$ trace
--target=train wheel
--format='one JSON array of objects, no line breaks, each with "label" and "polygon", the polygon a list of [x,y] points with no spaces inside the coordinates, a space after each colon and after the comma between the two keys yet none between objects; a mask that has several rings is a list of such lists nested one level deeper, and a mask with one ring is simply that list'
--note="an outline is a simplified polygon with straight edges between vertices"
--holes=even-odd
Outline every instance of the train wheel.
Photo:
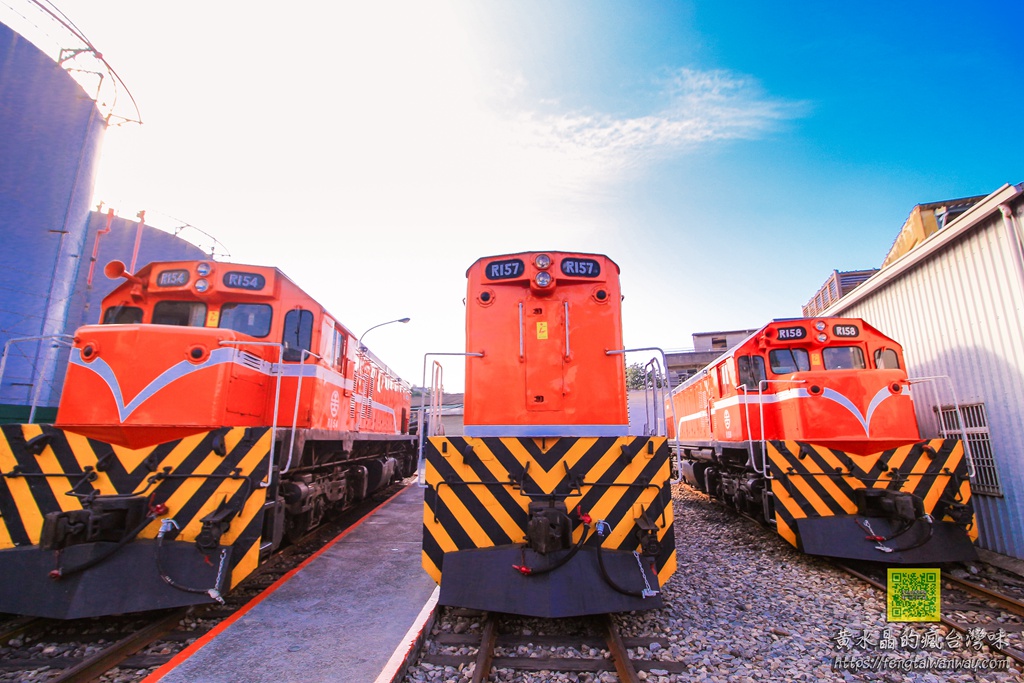
[{"label": "train wheel", "polygon": [[311,513],[308,511],[295,515],[289,515],[286,517],[285,530],[285,538],[291,543],[295,543],[305,535],[312,528],[311,519]]}]

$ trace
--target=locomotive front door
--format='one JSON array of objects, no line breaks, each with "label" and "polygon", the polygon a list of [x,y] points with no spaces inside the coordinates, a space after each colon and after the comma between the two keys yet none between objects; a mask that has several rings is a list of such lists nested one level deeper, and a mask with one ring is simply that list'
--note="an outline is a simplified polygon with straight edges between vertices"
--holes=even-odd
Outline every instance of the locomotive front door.
[{"label": "locomotive front door", "polygon": [[563,409],[564,381],[565,331],[564,309],[561,301],[528,297],[523,302],[523,344],[526,368],[525,377],[525,401],[527,411],[559,411]]}]

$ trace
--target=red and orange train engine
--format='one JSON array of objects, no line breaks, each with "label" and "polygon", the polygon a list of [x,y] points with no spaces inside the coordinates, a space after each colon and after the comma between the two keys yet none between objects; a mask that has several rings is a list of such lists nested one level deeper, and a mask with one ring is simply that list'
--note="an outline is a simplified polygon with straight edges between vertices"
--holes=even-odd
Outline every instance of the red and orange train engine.
[{"label": "red and orange train engine", "polygon": [[201,261],[153,263],[129,274],[118,261],[107,265],[107,275],[125,280],[102,302],[101,323],[76,330],[55,425],[4,425],[0,445],[0,603],[0,612],[67,618],[136,611],[214,601],[248,575],[287,537],[297,537],[319,523],[328,511],[347,508],[374,490],[415,471],[415,442],[408,434],[410,388],[357,342],[353,334],[276,268]]},{"label": "red and orange train engine", "polygon": [[479,259],[467,271],[465,436],[431,436],[425,443],[424,567],[440,585],[440,604],[544,617],[554,617],[656,608],[662,604],[658,589],[676,569],[670,482],[670,453],[665,436],[630,436],[628,416],[618,266],[605,256],[579,253],[529,252]]},{"label": "red and orange train engine", "polygon": [[860,319],[822,318],[772,321],[679,386],[669,397],[677,420],[671,432],[684,456],[683,477],[689,484],[774,527],[784,539],[808,554],[906,564],[968,560],[976,557],[972,542],[977,537],[969,479],[970,461],[962,440],[955,438],[921,439],[901,346]]}]

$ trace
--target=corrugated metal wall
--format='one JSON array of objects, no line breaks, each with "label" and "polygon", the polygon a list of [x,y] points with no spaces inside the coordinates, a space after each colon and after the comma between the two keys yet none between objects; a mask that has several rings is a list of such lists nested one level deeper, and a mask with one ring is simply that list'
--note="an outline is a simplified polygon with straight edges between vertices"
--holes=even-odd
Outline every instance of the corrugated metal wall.
[{"label": "corrugated metal wall", "polygon": [[[862,318],[903,344],[910,376],[949,375],[961,404],[984,402],[987,411],[993,452],[1004,497],[976,495],[974,499],[979,521],[979,546],[1024,559],[1024,340],[1024,280],[1014,257],[1020,247],[1005,225],[998,208],[979,220],[976,226],[891,281],[851,304],[841,302],[828,313]],[[1024,201],[1018,193],[1010,202],[1019,225],[1024,216]],[[923,385],[914,389],[918,407],[934,404]]]}]

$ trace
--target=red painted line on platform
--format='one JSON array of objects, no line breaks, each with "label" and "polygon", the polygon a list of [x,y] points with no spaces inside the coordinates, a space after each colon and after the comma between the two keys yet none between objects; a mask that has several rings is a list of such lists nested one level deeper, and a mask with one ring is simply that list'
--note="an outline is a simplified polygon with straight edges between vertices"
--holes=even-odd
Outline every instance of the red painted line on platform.
[{"label": "red painted line on platform", "polygon": [[179,665],[188,659],[244,615],[291,579],[295,575],[355,529],[379,510],[385,507],[400,495],[406,492],[414,483],[402,489],[373,510],[369,512],[310,557],[281,577],[249,602],[198,639],[191,645],[177,654],[168,662],[145,678],[141,683],[155,683],[159,681]]}]

